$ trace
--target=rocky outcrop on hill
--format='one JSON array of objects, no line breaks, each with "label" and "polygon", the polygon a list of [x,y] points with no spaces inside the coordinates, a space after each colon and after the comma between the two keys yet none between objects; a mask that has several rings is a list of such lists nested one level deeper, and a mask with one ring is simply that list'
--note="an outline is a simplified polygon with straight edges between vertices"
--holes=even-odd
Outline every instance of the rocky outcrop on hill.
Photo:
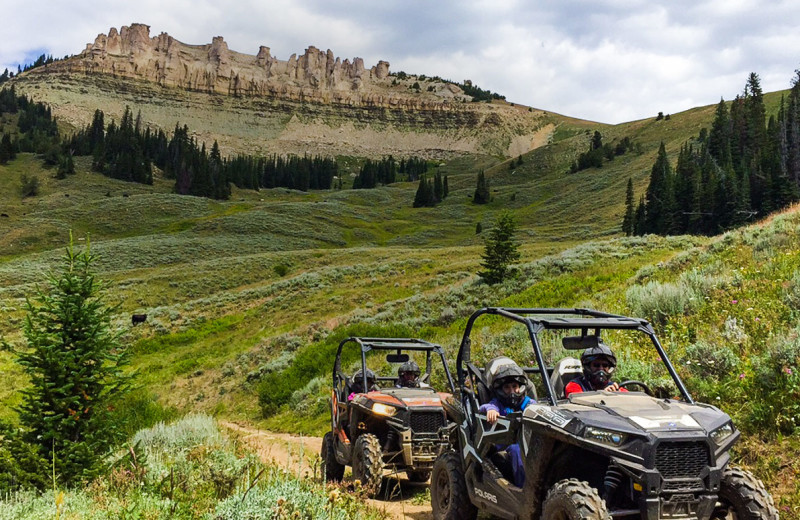
[{"label": "rocky outcrop on hill", "polygon": [[272,56],[269,47],[261,46],[255,56],[231,51],[222,36],[213,37],[212,43],[204,45],[187,45],[164,33],[151,37],[149,25],[135,23],[120,29],[111,28],[108,34],[101,34],[77,56],[56,64],[50,69],[103,74],[151,81],[160,85],[234,96],[270,97],[295,101],[422,110],[450,110],[452,104],[471,100],[456,85],[440,82],[424,92],[409,92],[409,85],[390,77],[389,63],[383,60],[367,70],[362,58],[340,60],[331,50],[323,51],[311,45],[301,56],[293,55],[286,62]]},{"label": "rocky outcrop on hill", "polygon": [[353,155],[365,157],[400,156],[446,157],[468,154],[515,156],[546,143],[554,130],[553,120],[542,111],[502,102],[474,102],[455,83],[403,74],[392,74],[385,60],[368,69],[361,58],[340,60],[332,52],[310,47],[301,55],[281,60],[272,55],[270,49],[262,45],[254,56],[232,51],[220,35],[205,45],[187,45],[164,33],[151,38],[149,25],[133,24],[101,34],[78,55],[26,71],[11,81],[20,93],[48,104],[64,126],[79,130],[91,122],[96,109],[104,110],[107,120],[119,118],[127,107],[140,114],[145,124],[170,132],[177,124],[189,126],[198,142],[218,142],[224,153]]}]

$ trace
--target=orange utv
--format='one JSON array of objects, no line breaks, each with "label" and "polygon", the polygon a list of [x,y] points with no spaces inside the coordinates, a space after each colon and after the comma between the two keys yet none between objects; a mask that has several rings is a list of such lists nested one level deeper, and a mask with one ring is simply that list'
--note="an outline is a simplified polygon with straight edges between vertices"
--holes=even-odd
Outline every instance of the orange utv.
[{"label": "orange utv", "polygon": [[[342,480],[346,466],[351,466],[354,480],[359,480],[366,491],[374,495],[379,489],[384,476],[405,472],[409,480],[417,482],[427,481],[438,456],[450,449],[450,437],[456,425],[448,420],[441,403],[452,395],[454,384],[441,346],[418,339],[350,337],[340,343],[335,357],[330,405],[331,415],[331,431],[324,436],[321,454],[326,481]],[[419,378],[419,386],[411,388],[399,386],[393,369],[393,376],[376,376],[377,370],[368,369],[368,363],[384,366],[384,360],[390,365],[406,363],[416,357],[425,368]],[[342,359],[355,361],[360,354],[361,369],[349,376],[342,371]],[[442,380],[447,392],[439,392],[429,384],[436,359],[437,380]],[[373,351],[386,352],[385,358],[369,355]]]}]

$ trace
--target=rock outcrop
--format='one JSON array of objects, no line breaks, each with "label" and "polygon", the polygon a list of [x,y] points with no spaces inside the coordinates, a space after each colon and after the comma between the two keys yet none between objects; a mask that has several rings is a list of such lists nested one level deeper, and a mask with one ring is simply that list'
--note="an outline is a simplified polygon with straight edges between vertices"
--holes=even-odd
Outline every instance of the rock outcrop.
[{"label": "rock outcrop", "polygon": [[129,106],[150,126],[170,132],[177,124],[189,126],[198,142],[218,142],[225,153],[350,155],[363,157],[402,156],[445,157],[469,154],[515,156],[547,142],[554,127],[543,112],[515,104],[475,102],[452,82],[403,74],[390,74],[389,63],[383,60],[368,69],[361,58],[342,59],[313,47],[284,61],[273,56],[269,47],[261,46],[254,56],[230,50],[223,37],[214,37],[209,45],[187,45],[164,33],[151,37],[148,25],[134,24],[101,34],[78,55],[24,72],[11,80],[17,91],[49,105],[64,126],[80,129],[90,123],[99,107],[108,119],[119,118]]},{"label": "rock outcrop", "polygon": [[164,33],[151,37],[149,25],[135,23],[120,29],[111,28],[108,34],[101,34],[79,55],[52,65],[50,71],[67,71],[110,75],[151,81],[160,85],[234,96],[269,97],[297,101],[419,110],[450,110],[453,104],[471,100],[455,85],[441,82],[422,92],[390,76],[389,63],[383,60],[367,70],[361,58],[340,60],[331,50],[323,51],[311,45],[301,56],[293,55],[286,62],[272,56],[269,47],[261,46],[255,56],[231,51],[222,36],[214,37],[210,45],[187,45]]}]

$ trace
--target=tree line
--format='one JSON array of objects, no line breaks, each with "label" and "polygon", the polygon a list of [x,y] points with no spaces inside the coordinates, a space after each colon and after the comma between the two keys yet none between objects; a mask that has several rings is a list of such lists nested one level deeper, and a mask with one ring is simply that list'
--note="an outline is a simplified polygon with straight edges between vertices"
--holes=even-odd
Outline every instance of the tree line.
[{"label": "tree line", "polygon": [[[91,124],[63,140],[59,135],[56,123],[47,105],[35,103],[24,96],[17,96],[13,88],[0,90],[0,115],[4,112],[18,114],[17,132],[3,132],[0,136],[0,163],[5,163],[14,158],[18,152],[41,153],[48,164],[59,165],[58,178],[74,172],[73,156],[92,156],[92,170],[116,179],[147,184],[153,183],[152,167],[157,165],[168,179],[175,179],[175,193],[222,199],[230,198],[230,183],[242,189],[254,189],[283,187],[303,191],[343,187],[337,162],[330,157],[292,155],[263,157],[242,154],[223,158],[216,140],[209,151],[190,134],[188,127],[177,124],[170,137],[161,129],[153,130],[142,122],[141,113],[134,116],[130,107],[126,107],[119,125],[113,120],[106,125],[103,110],[96,110]],[[428,161],[418,157],[402,158],[399,162],[390,156],[380,160],[366,160],[353,183],[353,188],[369,188],[402,180],[411,181],[419,179],[428,169]]]},{"label": "tree line", "polygon": [[353,189],[366,189],[375,188],[378,184],[385,185],[400,181],[416,181],[428,171],[428,162],[423,158],[413,156],[409,158],[402,158],[399,163],[391,155],[379,160],[367,159],[361,167],[353,183]]},{"label": "tree line", "polygon": [[744,224],[800,200],[800,71],[796,71],[788,98],[782,96],[778,113],[767,118],[760,78],[755,72],[750,74],[743,92],[729,104],[722,99],[717,106],[710,130],[703,128],[697,137],[682,145],[675,168],[670,165],[663,142],[660,147],[650,175],[648,187],[635,207],[632,180],[628,182],[623,230],[628,235],[658,234],[667,235],[688,233],[710,235]]}]

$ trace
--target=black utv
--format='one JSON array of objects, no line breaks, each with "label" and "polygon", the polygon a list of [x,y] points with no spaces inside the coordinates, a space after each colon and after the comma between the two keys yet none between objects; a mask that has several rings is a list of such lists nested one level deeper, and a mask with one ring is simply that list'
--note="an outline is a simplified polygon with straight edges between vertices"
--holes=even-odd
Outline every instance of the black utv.
[{"label": "black utv", "polygon": [[[449,449],[449,442],[455,425],[448,421],[442,403],[454,392],[454,383],[441,346],[417,339],[352,337],[341,341],[334,362],[331,399],[331,431],[324,435],[321,453],[326,481],[341,481],[346,465],[352,466],[353,477],[360,481],[367,493],[374,494],[379,490],[383,475],[399,471],[405,472],[410,481],[427,482],[437,457]],[[377,376],[375,367],[384,360],[368,354],[373,351],[389,352],[384,359],[389,364],[405,364],[412,360],[411,355],[424,359],[424,372],[419,374],[418,383],[410,387],[397,387],[397,375]],[[362,367],[353,374],[346,375],[341,368],[344,348],[358,349]],[[430,386],[434,357],[437,361],[436,367],[447,388],[447,393],[439,393]],[[352,360],[353,352],[344,351]]]},{"label": "black utv", "polygon": [[[730,465],[729,451],[740,435],[729,416],[714,406],[695,403],[671,364],[651,325],[645,320],[584,309],[545,309],[483,308],[469,318],[457,356],[457,392],[444,404],[449,416],[458,426],[452,442],[454,449],[441,455],[435,463],[431,480],[432,511],[435,519],[462,520],[475,518],[479,510],[503,518],[560,520],[657,519],[778,519],[772,499],[760,481],[747,472]],[[532,347],[532,366],[521,367],[534,384],[526,385],[532,401],[522,412],[511,413],[491,424],[478,408],[491,398],[486,371],[473,364],[471,334],[476,321],[484,315],[509,319],[525,328]],[[646,384],[637,380],[619,383],[628,392],[587,391],[564,396],[566,383],[582,374],[581,360],[567,356],[551,366],[545,365],[544,344],[553,360],[562,347],[574,351],[598,346],[604,333],[620,342],[626,335],[645,334],[644,344],[651,344],[674,384],[672,397],[654,396]],[[514,486],[504,446],[518,444],[525,475],[522,487]]]}]

